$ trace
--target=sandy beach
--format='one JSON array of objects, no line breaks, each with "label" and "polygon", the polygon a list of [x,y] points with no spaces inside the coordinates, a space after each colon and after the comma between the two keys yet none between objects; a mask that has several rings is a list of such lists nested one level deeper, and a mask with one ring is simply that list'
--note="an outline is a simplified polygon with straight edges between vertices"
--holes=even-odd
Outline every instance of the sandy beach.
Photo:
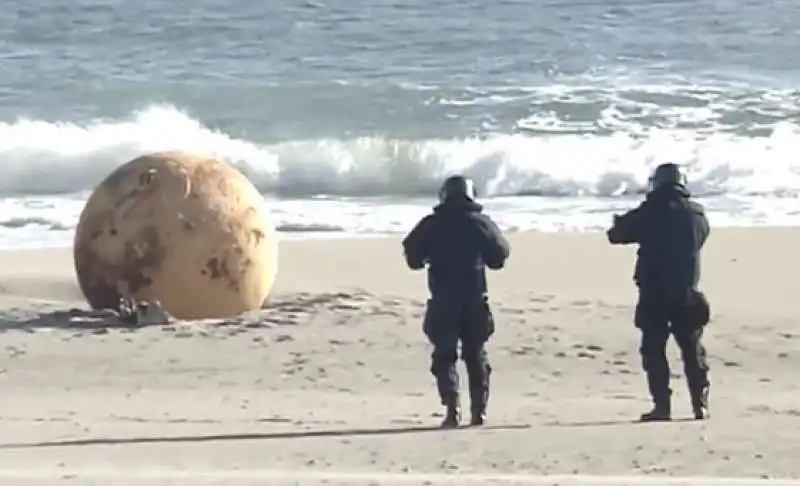
[{"label": "sandy beach", "polygon": [[632,423],[650,405],[638,355],[638,333],[631,322],[635,291],[631,277],[635,248],[610,247],[602,234],[511,234],[512,256],[505,270],[490,274],[491,300],[499,328],[488,348],[495,372],[487,427],[440,431],[441,409],[428,368],[430,349],[421,332],[421,316],[426,295],[424,272],[410,272],[404,265],[398,238],[283,242],[278,285],[266,308],[227,322],[179,323],[135,329],[109,327],[100,319],[69,318],[66,310],[85,307],[75,281],[69,249],[0,252],[0,340],[0,484],[67,484],[75,485],[272,484],[759,484],[800,477],[800,376],[800,329],[798,307],[800,229],[714,229],[705,252],[702,285],[714,308],[706,339],[712,368],[711,421],[693,422],[676,346],[670,343],[676,422],[663,424]]}]

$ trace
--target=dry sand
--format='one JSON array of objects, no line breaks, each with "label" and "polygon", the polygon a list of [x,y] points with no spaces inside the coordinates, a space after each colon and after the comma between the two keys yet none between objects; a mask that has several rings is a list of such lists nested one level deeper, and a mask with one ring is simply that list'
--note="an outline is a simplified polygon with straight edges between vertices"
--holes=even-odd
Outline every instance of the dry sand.
[{"label": "dry sand", "polygon": [[[83,305],[72,274],[71,253],[65,249],[0,253],[0,304],[2,310],[0,361],[0,484],[142,485],[207,484],[758,484],[765,478],[800,478],[800,327],[798,317],[800,229],[726,230],[716,229],[705,252],[703,284],[715,310],[707,340],[712,368],[712,420],[692,422],[681,366],[673,343],[670,350],[675,376],[675,423],[639,425],[631,422],[649,406],[638,354],[638,334],[631,322],[635,291],[630,277],[635,248],[609,247],[602,234],[513,234],[512,256],[505,270],[491,274],[491,297],[499,328],[488,349],[495,369],[488,427],[440,431],[441,409],[428,368],[430,348],[422,336],[420,319],[426,294],[424,273],[405,269],[398,239],[284,242],[278,288],[267,309],[232,322],[181,323],[137,329],[104,328],[102,322],[85,319],[70,323],[62,311]],[[665,476],[685,478],[669,483]],[[689,480],[698,476],[723,478]]]}]

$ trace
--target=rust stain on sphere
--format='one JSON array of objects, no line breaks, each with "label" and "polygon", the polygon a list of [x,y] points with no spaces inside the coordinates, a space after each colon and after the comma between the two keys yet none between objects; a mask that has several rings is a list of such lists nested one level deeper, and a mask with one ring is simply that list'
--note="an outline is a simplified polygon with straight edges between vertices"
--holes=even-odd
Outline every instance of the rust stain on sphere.
[{"label": "rust stain on sphere", "polygon": [[276,234],[268,219],[262,196],[247,178],[232,166],[208,157],[180,152],[160,152],[139,157],[119,167],[105,178],[94,190],[81,213],[74,239],[74,262],[79,285],[91,307],[116,309],[121,296],[142,300],[159,300],[166,311],[179,319],[221,318],[260,308],[273,286],[277,273],[278,247]]}]

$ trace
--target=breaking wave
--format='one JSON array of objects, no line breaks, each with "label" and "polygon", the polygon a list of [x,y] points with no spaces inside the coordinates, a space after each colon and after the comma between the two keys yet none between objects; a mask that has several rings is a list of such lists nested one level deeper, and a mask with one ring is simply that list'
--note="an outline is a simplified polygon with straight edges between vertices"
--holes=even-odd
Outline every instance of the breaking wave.
[{"label": "breaking wave", "polygon": [[186,149],[208,153],[239,167],[265,195],[299,198],[321,195],[344,196],[410,196],[431,194],[443,176],[460,171],[473,177],[482,195],[600,196],[605,197],[641,191],[654,164],[677,161],[687,167],[693,192],[701,194],[788,195],[800,194],[800,162],[794,149],[800,144],[800,128],[789,121],[778,121],[757,136],[729,131],[708,131],[662,126],[591,133],[565,133],[546,129],[547,113],[520,121],[517,132],[456,139],[403,140],[377,136],[342,139],[314,139],[264,143],[234,137],[209,127],[183,111],[168,105],[153,105],[118,120],[99,120],[83,124],[25,119],[0,124],[1,196],[70,194],[89,190],[116,166],[149,150]]}]

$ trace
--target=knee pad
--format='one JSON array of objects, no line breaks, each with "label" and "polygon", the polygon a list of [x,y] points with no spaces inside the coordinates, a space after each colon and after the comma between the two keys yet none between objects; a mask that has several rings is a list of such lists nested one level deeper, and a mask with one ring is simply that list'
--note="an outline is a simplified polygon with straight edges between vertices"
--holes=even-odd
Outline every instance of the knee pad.
[{"label": "knee pad", "polygon": [[642,352],[641,359],[642,357],[642,366],[646,372],[657,371],[662,370],[668,367],[668,364],[666,360],[666,356],[664,356],[657,354],[645,352]]},{"label": "knee pad", "polygon": [[701,372],[707,371],[709,367],[707,361],[704,356],[696,351],[692,350],[688,350],[684,351],[682,349],[681,355],[684,366],[687,370],[697,370]]},{"label": "knee pad", "polygon": [[487,354],[484,349],[479,349],[477,350],[462,350],[462,355],[461,357],[468,369],[469,368],[479,368],[487,375],[491,373],[491,367],[489,363]]},{"label": "knee pad", "polygon": [[471,346],[463,348],[462,346],[461,359],[466,362],[483,362],[487,360],[487,354],[484,347],[480,347],[476,348]]},{"label": "knee pad", "polygon": [[431,356],[431,372],[435,374],[437,370],[448,369],[456,363],[457,359],[457,350],[434,350]]}]

